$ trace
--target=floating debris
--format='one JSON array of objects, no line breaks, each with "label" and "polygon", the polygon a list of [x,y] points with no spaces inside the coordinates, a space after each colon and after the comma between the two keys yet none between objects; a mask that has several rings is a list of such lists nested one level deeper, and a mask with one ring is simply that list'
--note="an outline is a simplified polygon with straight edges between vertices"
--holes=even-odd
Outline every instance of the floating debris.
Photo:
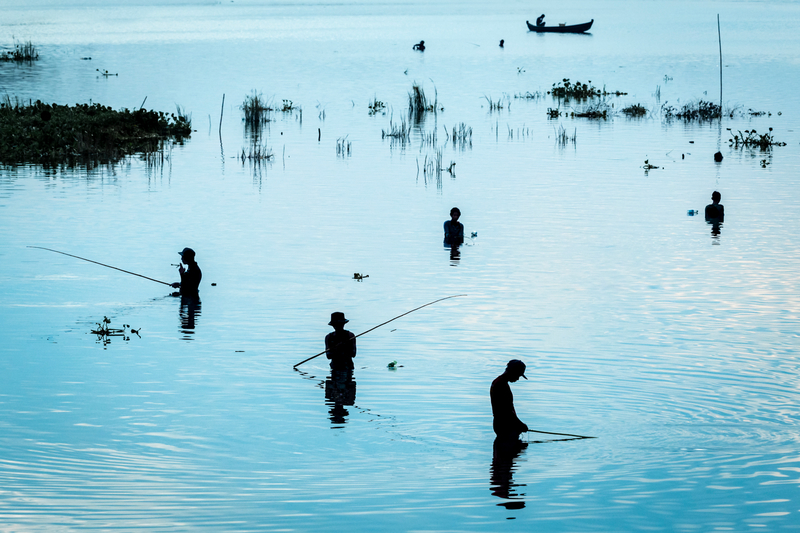
[{"label": "floating debris", "polygon": [[643,167],[645,171],[646,172],[653,169],[659,169],[660,167],[653,165],[649,163],[649,159],[645,159]]},{"label": "floating debris", "polygon": [[364,281],[362,280],[369,277],[369,275],[367,275],[358,273],[354,273],[353,278],[354,279],[358,281]]},{"label": "floating debris", "polygon": [[132,329],[130,325],[125,324],[122,328],[111,328],[110,326],[111,320],[105,315],[101,323],[97,323],[97,328],[91,330],[91,334],[98,335],[97,342],[101,342],[102,340],[103,345],[108,345],[111,341],[111,337],[122,337],[123,340],[128,341],[130,340],[130,334],[134,334],[141,338],[140,334],[141,328],[137,329]]},{"label": "floating debris", "polygon": [[690,216],[694,216],[699,214],[699,212],[700,211],[691,209],[687,211],[687,215]]}]

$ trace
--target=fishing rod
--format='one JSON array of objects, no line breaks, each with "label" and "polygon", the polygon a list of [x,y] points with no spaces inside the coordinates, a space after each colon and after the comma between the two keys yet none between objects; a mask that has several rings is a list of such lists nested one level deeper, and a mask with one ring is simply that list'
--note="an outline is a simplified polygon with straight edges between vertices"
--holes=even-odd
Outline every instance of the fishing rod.
[{"label": "fishing rod", "polygon": [[[461,295],[455,295],[442,298],[436,300],[418,307],[395,317],[374,327],[355,336],[354,339],[374,330],[395,320],[413,312],[436,303],[451,298],[467,296],[468,295],[463,294]],[[328,352],[331,349],[327,349],[300,362],[293,366],[294,369],[308,361]]]},{"label": "fishing rod", "polygon": [[36,246],[26,246],[29,248],[33,248],[45,250],[64,255],[75,258],[92,263],[116,270],[152,281],[170,286],[173,286],[169,283],[158,280],[139,274],[125,270],[109,265],[78,256],[52,249]]},{"label": "fishing rod", "polygon": [[587,439],[598,438],[596,437],[588,436],[584,436],[571,434],[559,433],[542,431],[529,429],[528,432],[532,432],[552,435],[567,436],[573,437],[581,439]]}]

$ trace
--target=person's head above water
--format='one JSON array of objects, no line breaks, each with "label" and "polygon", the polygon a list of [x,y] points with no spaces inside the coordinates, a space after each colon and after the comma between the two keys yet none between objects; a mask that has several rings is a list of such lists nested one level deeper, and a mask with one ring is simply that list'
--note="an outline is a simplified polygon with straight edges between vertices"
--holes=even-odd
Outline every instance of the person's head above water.
[{"label": "person's head above water", "polygon": [[461,215],[459,208],[455,207],[453,207],[450,211],[450,215],[453,220],[457,220]]},{"label": "person's head above water", "polygon": [[520,360],[516,359],[511,359],[507,364],[505,373],[509,376],[511,382],[517,381],[521,377],[528,379],[524,374],[526,369],[526,365]]},{"label": "person's head above water", "polygon": [[186,247],[179,253],[184,263],[188,264],[190,262],[194,262],[195,258],[195,253],[193,249]]},{"label": "person's head above water", "polygon": [[329,325],[333,326],[336,330],[343,328],[344,326],[349,320],[345,318],[344,312],[332,312],[331,315],[331,319]]},{"label": "person's head above water", "polygon": [[721,199],[721,195],[718,191],[714,191],[712,194],[711,198],[714,203],[718,203]]}]

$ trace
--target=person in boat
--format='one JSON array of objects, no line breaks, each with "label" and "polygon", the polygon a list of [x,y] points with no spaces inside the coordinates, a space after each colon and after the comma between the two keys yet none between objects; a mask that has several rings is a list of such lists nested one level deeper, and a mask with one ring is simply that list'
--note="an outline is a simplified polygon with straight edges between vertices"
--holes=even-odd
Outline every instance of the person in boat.
[{"label": "person in boat", "polygon": [[413,45],[412,49],[414,50],[423,51],[425,50],[424,40],[422,40],[418,43]]},{"label": "person in boat", "polygon": [[520,434],[528,431],[528,427],[517,416],[513,402],[513,396],[509,383],[518,381],[519,377],[527,378],[524,374],[526,366],[521,360],[513,359],[507,363],[506,370],[491,383],[490,393],[493,416],[493,428],[499,440],[517,440]]},{"label": "person in boat", "polygon": [[444,244],[447,246],[456,246],[461,245],[464,241],[464,229],[463,224],[458,221],[461,215],[459,208],[453,207],[450,212],[451,220],[444,221]]},{"label": "person in boat", "polygon": [[724,206],[719,203],[721,199],[721,194],[717,191],[712,192],[712,203],[707,205],[705,209],[705,218],[708,223],[717,224],[724,222]]},{"label": "person in boat", "polygon": [[545,19],[545,14],[543,14],[537,18],[536,21],[536,25],[537,27],[541,27],[545,26],[544,17]]},{"label": "person in boat", "polygon": [[180,253],[182,265],[179,265],[179,270],[181,281],[172,284],[172,288],[180,288],[180,296],[195,298],[199,297],[199,287],[202,277],[202,273],[195,260],[195,253],[193,249],[186,247]]},{"label": "person in boat", "polygon": [[332,312],[329,324],[334,328],[334,332],[328,334],[325,338],[326,355],[330,362],[331,371],[352,371],[354,367],[353,359],[356,355],[356,342],[354,334],[344,329],[344,325],[349,321],[342,312]]}]

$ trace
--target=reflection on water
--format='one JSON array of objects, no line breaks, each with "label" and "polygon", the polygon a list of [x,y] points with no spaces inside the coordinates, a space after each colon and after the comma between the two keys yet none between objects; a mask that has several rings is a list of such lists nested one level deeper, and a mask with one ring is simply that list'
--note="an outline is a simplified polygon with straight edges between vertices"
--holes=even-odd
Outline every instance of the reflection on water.
[{"label": "reflection on water", "polygon": [[199,297],[180,296],[180,305],[179,309],[180,321],[180,330],[184,335],[183,340],[191,340],[192,336],[195,332],[196,318],[200,316],[201,312],[201,302]]},{"label": "reflection on water", "polygon": [[344,424],[349,413],[345,406],[354,406],[356,397],[356,383],[354,379],[352,370],[346,369],[344,370],[332,370],[331,374],[325,382],[325,402],[330,408],[329,412],[332,428],[340,427]]},{"label": "reflection on water", "polygon": [[511,439],[498,437],[494,440],[493,449],[493,457],[490,472],[491,493],[495,496],[508,500],[497,504],[508,509],[521,509],[525,507],[525,493],[519,492],[517,487],[523,487],[527,484],[514,482],[513,477],[514,472],[517,468],[516,461],[521,453],[527,448],[528,444],[517,439]]}]

